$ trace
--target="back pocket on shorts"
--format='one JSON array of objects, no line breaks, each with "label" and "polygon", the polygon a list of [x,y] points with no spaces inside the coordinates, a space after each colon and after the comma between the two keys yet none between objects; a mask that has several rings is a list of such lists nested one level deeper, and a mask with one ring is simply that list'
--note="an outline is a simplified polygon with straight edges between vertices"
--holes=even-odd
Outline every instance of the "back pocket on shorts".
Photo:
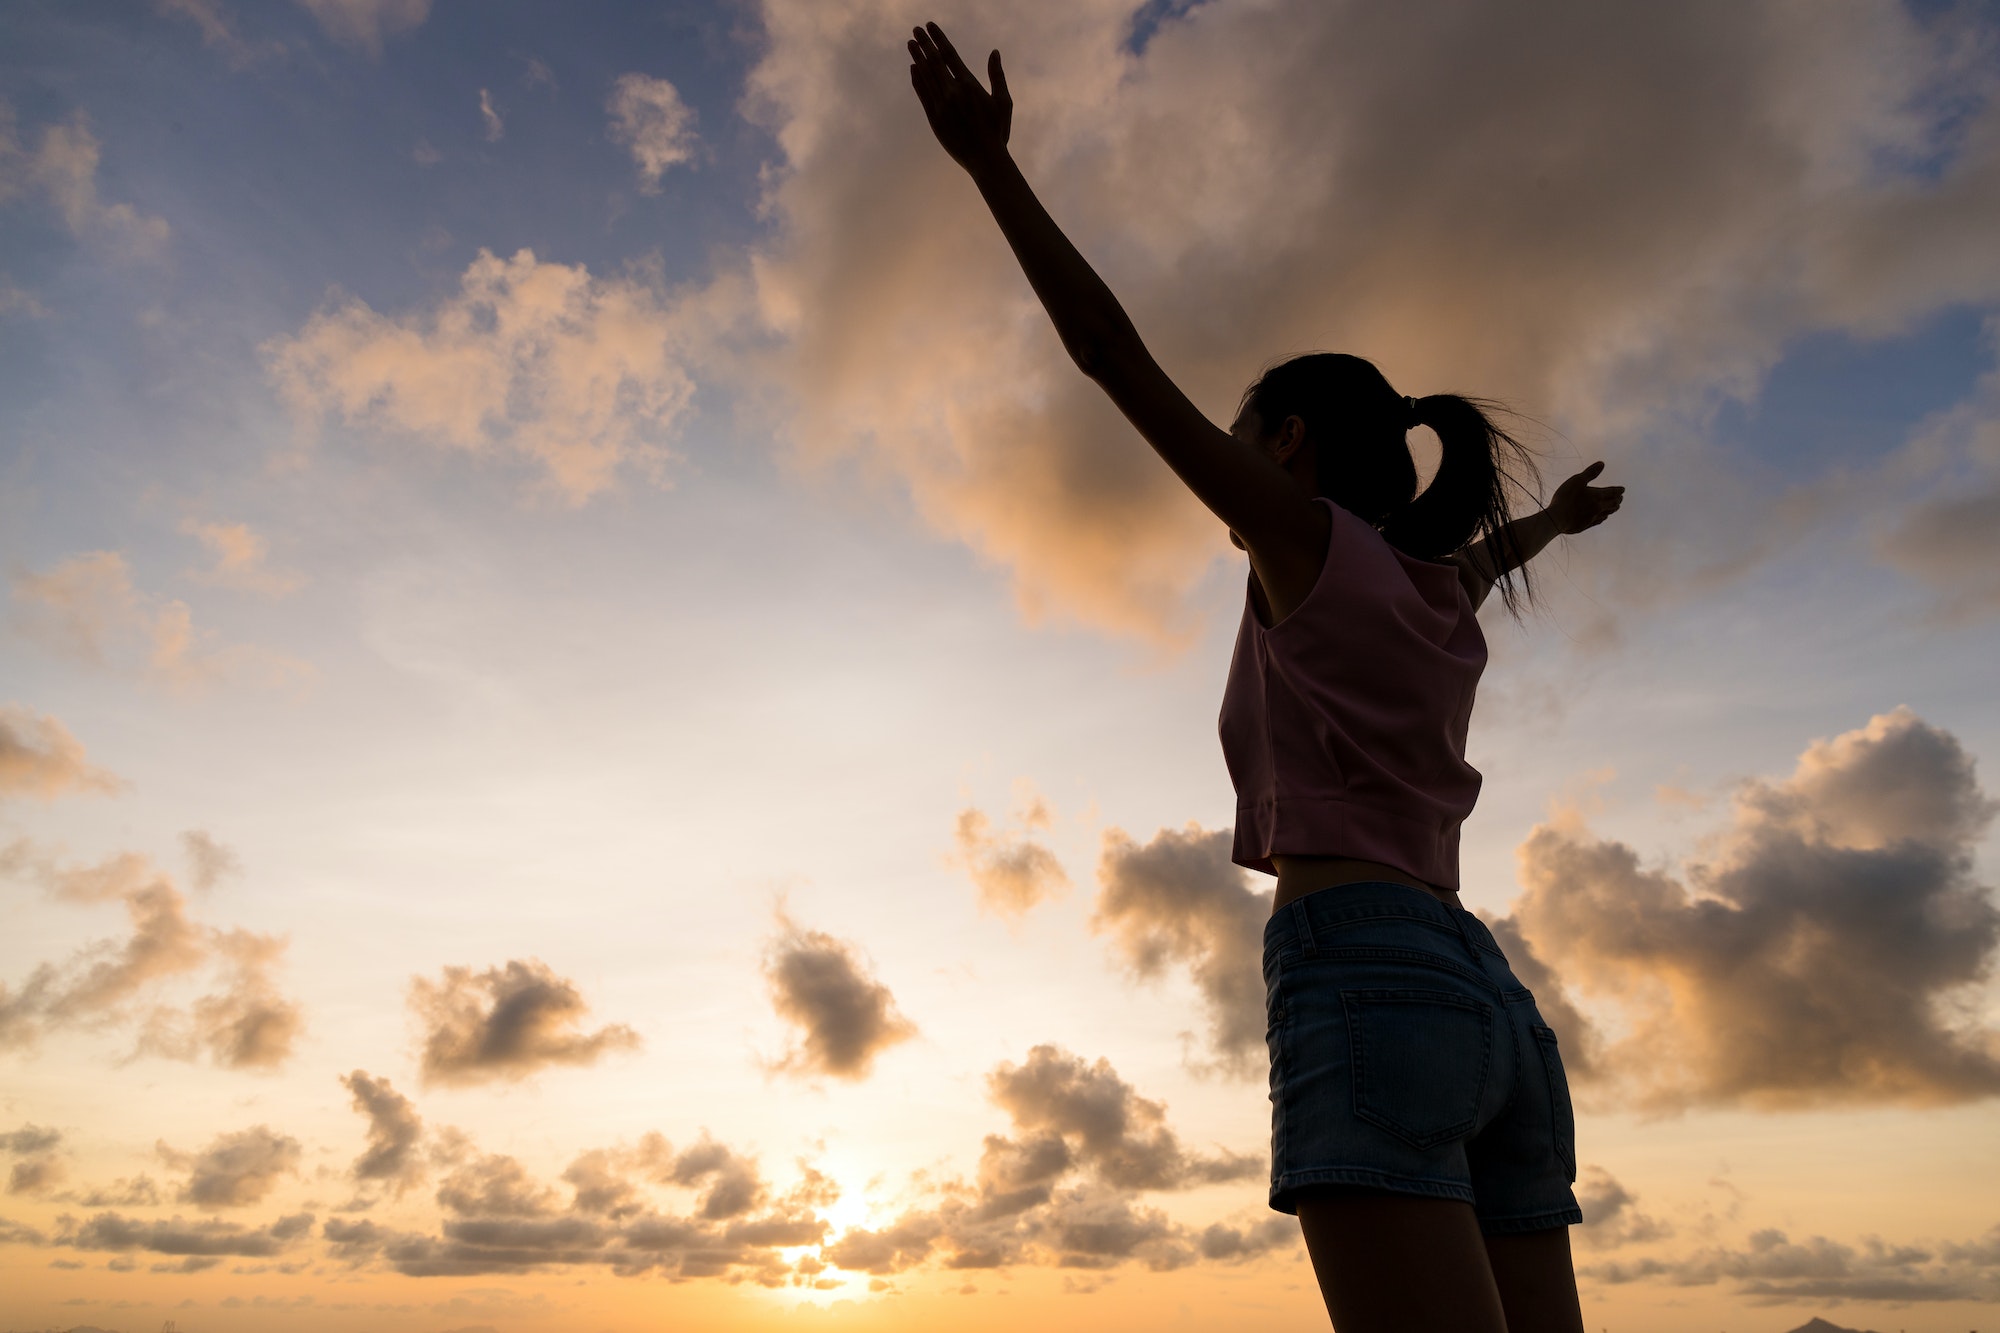
[{"label": "back pocket on shorts", "polygon": [[1412,989],[1342,990],[1353,1058],[1354,1108],[1358,1118],[1388,1130],[1422,1150],[1471,1133],[1475,1128],[1488,1070],[1493,1021],[1491,1004],[1456,992]]},{"label": "back pocket on shorts", "polygon": [[1570,1182],[1576,1181],[1575,1129],[1573,1107],[1555,1032],[1547,1026],[1538,1023],[1531,1025],[1542,1060],[1547,1081],[1553,1127],[1554,1147]]}]

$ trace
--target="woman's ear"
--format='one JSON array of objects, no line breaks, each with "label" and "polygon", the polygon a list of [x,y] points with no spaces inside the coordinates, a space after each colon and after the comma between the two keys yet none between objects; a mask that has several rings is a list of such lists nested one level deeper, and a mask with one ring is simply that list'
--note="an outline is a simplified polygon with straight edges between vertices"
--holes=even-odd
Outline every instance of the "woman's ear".
[{"label": "woman's ear", "polygon": [[1304,420],[1296,414],[1285,418],[1277,430],[1272,457],[1282,465],[1289,464],[1305,442],[1306,430]]}]

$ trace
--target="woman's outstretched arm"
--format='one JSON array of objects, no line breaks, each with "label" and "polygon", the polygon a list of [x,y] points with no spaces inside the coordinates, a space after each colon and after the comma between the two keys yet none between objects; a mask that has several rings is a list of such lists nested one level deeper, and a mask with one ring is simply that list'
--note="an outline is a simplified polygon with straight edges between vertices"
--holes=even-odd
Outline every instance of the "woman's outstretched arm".
[{"label": "woman's outstretched arm", "polygon": [[1547,508],[1517,520],[1454,556],[1475,609],[1480,605],[1502,573],[1523,565],[1540,553],[1556,536],[1579,533],[1601,523],[1622,506],[1624,486],[1599,487],[1590,485],[1605,469],[1601,460],[1562,482]]},{"label": "woman's outstretched arm", "polygon": [[1207,420],[1155,362],[1120,303],[1047,213],[1007,151],[1012,105],[998,51],[989,56],[990,93],[970,72],[938,25],[930,23],[909,41],[912,81],[937,140],[976,183],[1069,354],[1081,370],[1103,388],[1133,425],[1204,504],[1241,538],[1274,605],[1296,604],[1317,578],[1325,554],[1326,516],[1272,457],[1239,441]]}]

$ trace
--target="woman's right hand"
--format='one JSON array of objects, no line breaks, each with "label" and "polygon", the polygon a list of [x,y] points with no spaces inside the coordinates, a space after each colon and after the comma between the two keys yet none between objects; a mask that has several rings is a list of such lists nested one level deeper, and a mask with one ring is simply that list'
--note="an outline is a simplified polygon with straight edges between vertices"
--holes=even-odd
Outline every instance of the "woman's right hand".
[{"label": "woman's right hand", "polygon": [[997,49],[989,55],[988,70],[992,89],[990,93],[969,70],[939,25],[932,23],[913,31],[913,38],[907,44],[912,60],[911,79],[933,132],[948,154],[970,173],[1005,153],[1011,125],[1012,104]]}]

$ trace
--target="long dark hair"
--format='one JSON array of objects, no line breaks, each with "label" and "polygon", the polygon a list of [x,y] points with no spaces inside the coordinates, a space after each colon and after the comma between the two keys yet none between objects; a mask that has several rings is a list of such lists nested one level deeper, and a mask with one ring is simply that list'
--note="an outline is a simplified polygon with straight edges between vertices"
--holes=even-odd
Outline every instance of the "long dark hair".
[{"label": "long dark hair", "polygon": [[[1244,393],[1242,405],[1254,411],[1266,432],[1277,429],[1289,416],[1300,417],[1316,447],[1317,480],[1321,494],[1378,528],[1393,547],[1421,560],[1440,560],[1489,535],[1504,549],[1511,516],[1510,491],[1528,491],[1539,476],[1530,450],[1493,420],[1504,409],[1489,401],[1445,393],[1410,399],[1398,394],[1374,364],[1359,356],[1321,352],[1293,357],[1267,368]],[[1418,494],[1418,474],[1406,435],[1416,424],[1431,427],[1442,444],[1441,464],[1430,485]],[[1508,611],[1516,614],[1533,595],[1526,568],[1492,571]]]}]

